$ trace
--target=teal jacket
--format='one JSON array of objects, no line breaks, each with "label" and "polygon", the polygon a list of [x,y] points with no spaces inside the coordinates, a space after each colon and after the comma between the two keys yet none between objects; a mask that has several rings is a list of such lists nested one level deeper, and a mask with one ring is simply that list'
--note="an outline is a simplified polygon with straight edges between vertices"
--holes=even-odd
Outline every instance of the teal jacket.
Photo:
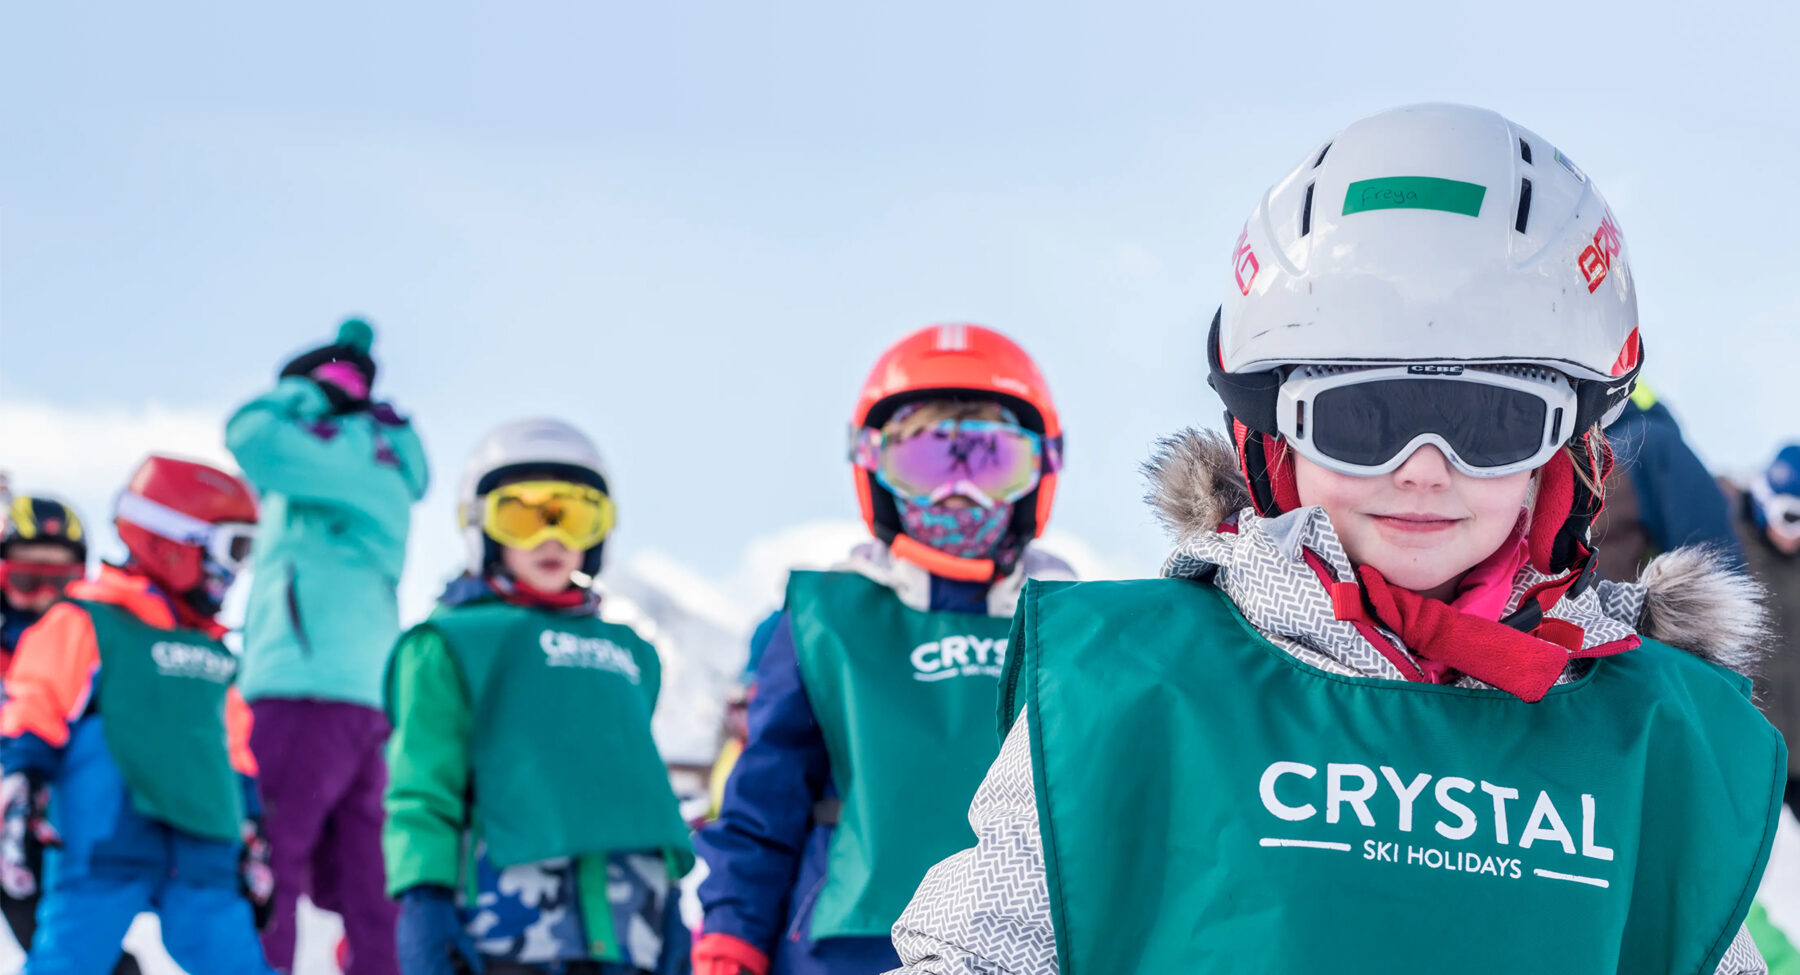
[{"label": "teal jacket", "polygon": [[421,443],[409,423],[384,404],[348,415],[333,415],[324,394],[311,380],[292,376],[238,410],[227,423],[226,444],[262,498],[261,522],[255,545],[255,571],[247,611],[240,687],[245,698],[313,698],[380,707],[387,658],[400,633],[396,591],[403,566],[412,506],[428,489],[428,467]]}]

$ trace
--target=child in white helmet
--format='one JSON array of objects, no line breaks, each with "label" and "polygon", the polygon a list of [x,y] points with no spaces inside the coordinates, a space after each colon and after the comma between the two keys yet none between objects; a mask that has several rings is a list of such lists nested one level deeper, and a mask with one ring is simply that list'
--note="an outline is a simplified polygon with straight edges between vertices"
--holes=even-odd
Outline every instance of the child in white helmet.
[{"label": "child in white helmet", "polygon": [[688,945],[675,882],[694,864],[687,832],[650,730],[662,674],[656,648],[630,626],[609,620],[591,585],[616,516],[608,479],[589,439],[560,420],[527,420],[504,425],[485,438],[468,465],[461,493],[461,518],[469,552],[468,572],[449,586],[432,618],[400,638],[388,676],[388,705],[393,721],[384,848],[390,892],[400,901],[399,952],[403,975],[566,973],[630,975],[685,961]]},{"label": "child in white helmet", "polygon": [[1001,707],[1007,742],[970,810],[979,845],[934,867],[894,931],[905,972],[939,975],[1212,972],[1760,972],[1763,964],[1741,928],[1770,851],[1786,762],[1782,741],[1753,708],[1740,667],[1759,651],[1761,613],[1741,578],[1685,549],[1662,556],[1636,585],[1596,582],[1587,533],[1611,459],[1598,426],[1629,396],[1641,359],[1633,281],[1617,224],[1588,179],[1547,141],[1486,110],[1429,104],[1370,116],[1321,144],[1266,194],[1235,243],[1224,304],[1207,341],[1212,383],[1227,406],[1230,439],[1191,431],[1167,440],[1151,464],[1152,500],[1176,539],[1161,581],[1031,586],[1020,604]]}]

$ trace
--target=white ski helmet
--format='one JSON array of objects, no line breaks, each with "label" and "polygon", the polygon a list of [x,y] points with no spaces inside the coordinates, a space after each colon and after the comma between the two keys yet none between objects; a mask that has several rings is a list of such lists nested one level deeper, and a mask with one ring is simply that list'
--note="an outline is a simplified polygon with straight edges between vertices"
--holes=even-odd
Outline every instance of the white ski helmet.
[{"label": "white ski helmet", "polygon": [[[568,423],[551,418],[533,418],[508,422],[490,432],[476,447],[465,467],[458,495],[458,516],[464,537],[469,571],[476,575],[485,574],[498,557],[498,546],[483,532],[483,497],[507,478],[522,474],[539,474],[588,485],[611,495],[603,461],[593,443],[586,436]],[[604,542],[587,551],[582,570],[591,576],[597,575]]]},{"label": "white ski helmet", "polygon": [[1636,291],[1618,225],[1593,183],[1548,141],[1488,109],[1429,103],[1382,112],[1357,121],[1316,148],[1264,194],[1235,243],[1212,354],[1224,374],[1240,374],[1305,363],[1539,363],[1567,375],[1581,394],[1581,427],[1589,426],[1624,404],[1640,359]]},{"label": "white ski helmet", "polygon": [[[1265,513],[1293,507],[1292,483],[1271,447],[1278,438],[1277,401],[1287,367],[1302,365],[1421,365],[1517,364],[1547,367],[1566,377],[1576,396],[1572,446],[1594,473],[1609,462],[1583,432],[1621,411],[1642,366],[1635,287],[1618,223],[1588,177],[1545,139],[1488,110],[1446,103],[1397,108],[1359,120],[1316,147],[1264,194],[1237,238],[1227,270],[1225,296],[1208,337],[1209,382],[1227,406],[1254,502]],[[1582,561],[1588,523],[1600,504],[1577,483],[1570,513],[1533,524],[1557,537],[1534,540],[1534,560],[1557,569]]]}]

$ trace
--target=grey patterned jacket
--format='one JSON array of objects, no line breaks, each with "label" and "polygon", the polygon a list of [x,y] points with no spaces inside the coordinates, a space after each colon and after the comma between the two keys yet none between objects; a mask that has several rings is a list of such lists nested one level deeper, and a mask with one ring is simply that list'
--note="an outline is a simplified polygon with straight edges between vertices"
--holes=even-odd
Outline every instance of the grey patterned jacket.
[{"label": "grey patterned jacket", "polygon": [[[1400,672],[1348,624],[1335,621],[1327,592],[1298,556],[1302,545],[1326,558],[1340,579],[1352,579],[1350,563],[1322,510],[1312,507],[1265,520],[1248,509],[1231,445],[1215,435],[1190,431],[1166,441],[1147,469],[1152,479],[1151,500],[1176,542],[1163,574],[1209,580],[1224,591],[1253,625],[1274,644],[1315,667],[1336,673],[1398,679]],[[978,845],[934,866],[892,931],[903,966],[894,975],[1056,975],[1058,968],[1030,758],[1027,714],[1014,726],[972,804],[969,817]],[[1582,625],[1591,646],[1628,636],[1634,629],[1741,670],[1753,664],[1763,619],[1756,587],[1705,552],[1682,550],[1665,555],[1649,566],[1638,584],[1601,583],[1575,599],[1564,599],[1549,614]],[[1747,933],[1741,929],[1718,968],[1719,975],[1749,975],[1768,971]],[[1527,567],[1515,581],[1513,603],[1543,577]],[[1235,516],[1237,533],[1217,531],[1224,519]]]}]

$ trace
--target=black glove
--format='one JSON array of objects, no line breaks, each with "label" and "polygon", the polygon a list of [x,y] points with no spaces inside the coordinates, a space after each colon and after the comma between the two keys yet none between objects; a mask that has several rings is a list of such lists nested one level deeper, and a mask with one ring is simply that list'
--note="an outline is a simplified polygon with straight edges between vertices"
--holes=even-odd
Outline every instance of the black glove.
[{"label": "black glove", "polygon": [[373,340],[372,327],[358,319],[349,319],[341,325],[335,342],[302,353],[283,366],[279,375],[283,378],[298,376],[312,380],[326,396],[337,414],[349,413],[368,408],[371,402],[371,392],[378,368],[370,353]]},{"label": "black glove", "polygon": [[34,897],[39,890],[43,848],[62,846],[61,837],[45,817],[50,791],[41,776],[26,772],[15,772],[0,780],[0,806],[4,811],[3,825],[0,829],[0,889],[15,900]]},{"label": "black glove", "polygon": [[256,926],[259,931],[265,929],[273,914],[275,885],[269,844],[265,834],[263,821],[259,815],[243,819],[242,826],[243,845],[240,852],[239,865],[240,893],[251,903]]}]

